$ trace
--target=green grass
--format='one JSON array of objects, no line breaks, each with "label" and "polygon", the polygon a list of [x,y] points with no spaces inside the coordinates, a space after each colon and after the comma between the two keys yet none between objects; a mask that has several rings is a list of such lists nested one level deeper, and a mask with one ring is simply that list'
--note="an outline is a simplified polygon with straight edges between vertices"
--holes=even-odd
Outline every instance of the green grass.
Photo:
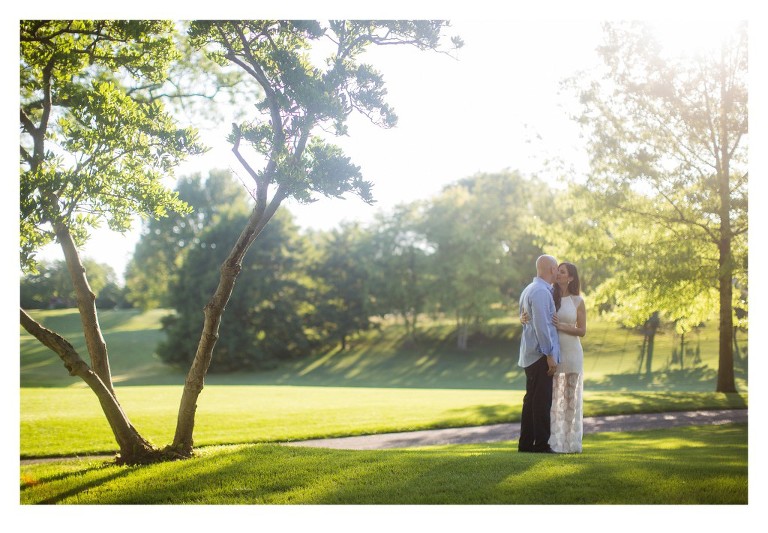
[{"label": "green grass", "polygon": [[[424,327],[419,342],[404,342],[401,328],[394,324],[359,336],[347,352],[330,351],[321,355],[285,363],[271,371],[208,376],[196,415],[195,442],[197,446],[278,441],[519,421],[523,391],[522,373],[516,365],[516,327],[509,323],[495,324],[497,336],[474,338],[467,353],[455,348],[449,323],[432,322]],[[23,331],[21,336],[20,451],[22,457],[109,453],[115,450],[114,439],[94,395],[80,380],[68,375],[56,356]],[[746,376],[741,377],[742,393],[733,395],[714,394],[714,381],[690,373],[658,390],[664,375],[660,370],[648,384],[627,365],[634,359],[628,355],[629,333],[609,324],[592,320],[589,337],[594,344],[585,343],[587,378],[585,388],[585,416],[710,408],[747,407]],[[118,397],[131,422],[156,445],[163,446],[171,442],[186,370],[166,366],[152,353],[162,336],[158,320],[167,311],[107,311],[99,314],[109,349],[111,366]],[[68,338],[87,357],[76,310],[35,311],[32,315]],[[626,386],[607,389],[601,384],[616,382],[616,376],[624,376]],[[659,339],[656,353],[663,353],[664,343]]]},{"label": "green grass", "polygon": [[[108,349],[114,383],[159,384],[183,383],[183,373],[163,363],[155,354],[155,347],[165,336],[161,329],[160,318],[168,314],[168,310],[153,310],[142,313],[136,310],[99,311],[99,321]],[[85,386],[80,378],[69,376],[58,356],[21,328],[20,343],[20,383],[22,387],[81,387]],[[89,363],[88,354],[82,332],[82,325],[76,308],[45,311],[30,311],[31,316],[69,340],[84,360]]]},{"label": "green grass", "polygon": [[207,448],[192,460],[137,467],[116,466],[95,461],[69,460],[21,466],[20,499],[21,504],[494,504],[746,504],[748,499],[747,480],[747,430],[745,424],[623,433],[603,433],[584,436],[584,454],[564,455],[517,454],[514,442],[479,445],[458,445],[406,450],[352,451],[299,448],[262,444]]},{"label": "green grass", "polygon": [[[258,386],[228,386],[214,385],[205,387],[198,403],[195,431],[195,445],[200,446],[241,443],[274,442],[315,438],[478,425],[519,421],[524,391],[436,389],[392,389],[325,387]],[[115,441],[94,395],[88,389],[37,389],[23,388],[21,394],[20,454],[24,458],[115,452]],[[647,412],[746,407],[747,396],[711,393],[589,392],[585,393],[585,416]],[[140,433],[160,447],[172,442],[182,387],[157,386],[153,387],[117,387],[117,394],[126,413]]]}]

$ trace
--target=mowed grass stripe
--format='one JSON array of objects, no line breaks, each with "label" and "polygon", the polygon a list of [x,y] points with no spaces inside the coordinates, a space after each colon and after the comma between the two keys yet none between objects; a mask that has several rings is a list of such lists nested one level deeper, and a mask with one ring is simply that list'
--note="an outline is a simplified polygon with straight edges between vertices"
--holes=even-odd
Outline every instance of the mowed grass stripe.
[{"label": "mowed grass stripe", "polygon": [[747,430],[745,425],[693,427],[628,433],[603,433],[584,436],[584,454],[570,455],[518,454],[514,442],[479,445],[461,445],[409,450],[352,451],[296,448],[273,445],[245,445],[208,448],[191,460],[136,467],[109,466],[96,461],[71,461],[21,466],[21,504],[499,504],[747,504]]},{"label": "mowed grass stripe", "polygon": [[[213,385],[205,387],[198,403],[195,431],[195,446],[280,441],[490,424],[519,421],[524,391],[502,390],[415,389],[269,386],[228,386]],[[114,439],[94,394],[89,389],[45,389],[23,388],[21,392],[21,454],[23,458],[78,454],[111,453],[116,450]],[[617,392],[586,391],[584,416],[634,413],[746,407],[748,398],[745,394]],[[172,440],[182,388],[165,386],[148,387],[117,387],[117,395],[134,426],[157,446],[169,444]]]}]

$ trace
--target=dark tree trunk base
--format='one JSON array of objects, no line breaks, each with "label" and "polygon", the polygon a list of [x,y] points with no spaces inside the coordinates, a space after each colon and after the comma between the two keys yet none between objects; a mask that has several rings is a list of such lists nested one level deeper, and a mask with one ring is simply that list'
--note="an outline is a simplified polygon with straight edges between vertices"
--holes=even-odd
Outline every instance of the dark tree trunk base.
[{"label": "dark tree trunk base", "polygon": [[126,456],[120,453],[115,456],[115,464],[131,466],[144,465],[181,460],[192,458],[195,454],[191,450],[187,453],[180,452],[169,446],[162,449],[153,448],[149,449],[143,449]]}]

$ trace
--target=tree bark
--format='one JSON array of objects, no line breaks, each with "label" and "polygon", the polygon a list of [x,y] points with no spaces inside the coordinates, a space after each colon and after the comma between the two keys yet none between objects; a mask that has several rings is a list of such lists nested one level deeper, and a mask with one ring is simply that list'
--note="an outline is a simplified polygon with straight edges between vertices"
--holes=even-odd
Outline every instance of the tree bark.
[{"label": "tree bark", "polygon": [[95,303],[96,297],[88,282],[86,272],[69,229],[66,225],[59,223],[55,225],[56,236],[62,248],[75,292],[87,348],[91,361],[91,367],[109,391],[114,395],[113,387],[106,343],[101,332]]},{"label": "tree bark", "polygon": [[734,373],[733,344],[733,316],[732,299],[733,287],[732,283],[733,271],[733,263],[731,255],[731,240],[732,236],[730,214],[731,209],[730,188],[730,159],[728,137],[728,121],[730,110],[730,97],[726,81],[728,77],[723,65],[721,67],[721,86],[720,149],[718,171],[718,178],[720,202],[720,239],[718,244],[719,252],[719,287],[720,309],[719,360],[716,392],[736,392]]},{"label": "tree bark", "polygon": [[273,216],[286,194],[284,190],[279,189],[267,208],[260,203],[254,208],[248,223],[241,233],[231,252],[221,267],[219,283],[213,295],[204,308],[204,324],[197,350],[186,379],[178,414],[175,434],[171,449],[176,453],[185,457],[191,456],[194,445],[193,436],[197,404],[197,400],[204,387],[204,379],[211,362],[214,348],[219,336],[219,328],[224,310],[233,290],[237,277],[241,270],[243,258],[252,243]]},{"label": "tree bark", "polygon": [[730,259],[730,238],[722,238],[720,248],[720,276],[719,283],[720,305],[719,359],[717,385],[716,392],[736,392],[734,372],[733,345],[732,288],[732,267]]},{"label": "tree bark", "polygon": [[119,448],[118,462],[124,464],[137,464],[158,461],[164,454],[155,448],[139,434],[130,422],[112,392],[95,372],[82,360],[77,352],[69,342],[58,334],[44,327],[29,316],[24,310],[20,308],[20,324],[43,344],[59,355],[70,375],[80,377],[95,393],[111,428]]}]

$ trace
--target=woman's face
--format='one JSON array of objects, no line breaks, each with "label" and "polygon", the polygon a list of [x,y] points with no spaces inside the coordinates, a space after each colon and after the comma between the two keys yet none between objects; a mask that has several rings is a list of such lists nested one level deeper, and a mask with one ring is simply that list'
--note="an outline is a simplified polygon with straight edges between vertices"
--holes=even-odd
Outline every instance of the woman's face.
[{"label": "woman's face", "polygon": [[561,285],[567,285],[573,278],[569,274],[567,269],[565,265],[559,265],[556,277],[556,282]]}]

